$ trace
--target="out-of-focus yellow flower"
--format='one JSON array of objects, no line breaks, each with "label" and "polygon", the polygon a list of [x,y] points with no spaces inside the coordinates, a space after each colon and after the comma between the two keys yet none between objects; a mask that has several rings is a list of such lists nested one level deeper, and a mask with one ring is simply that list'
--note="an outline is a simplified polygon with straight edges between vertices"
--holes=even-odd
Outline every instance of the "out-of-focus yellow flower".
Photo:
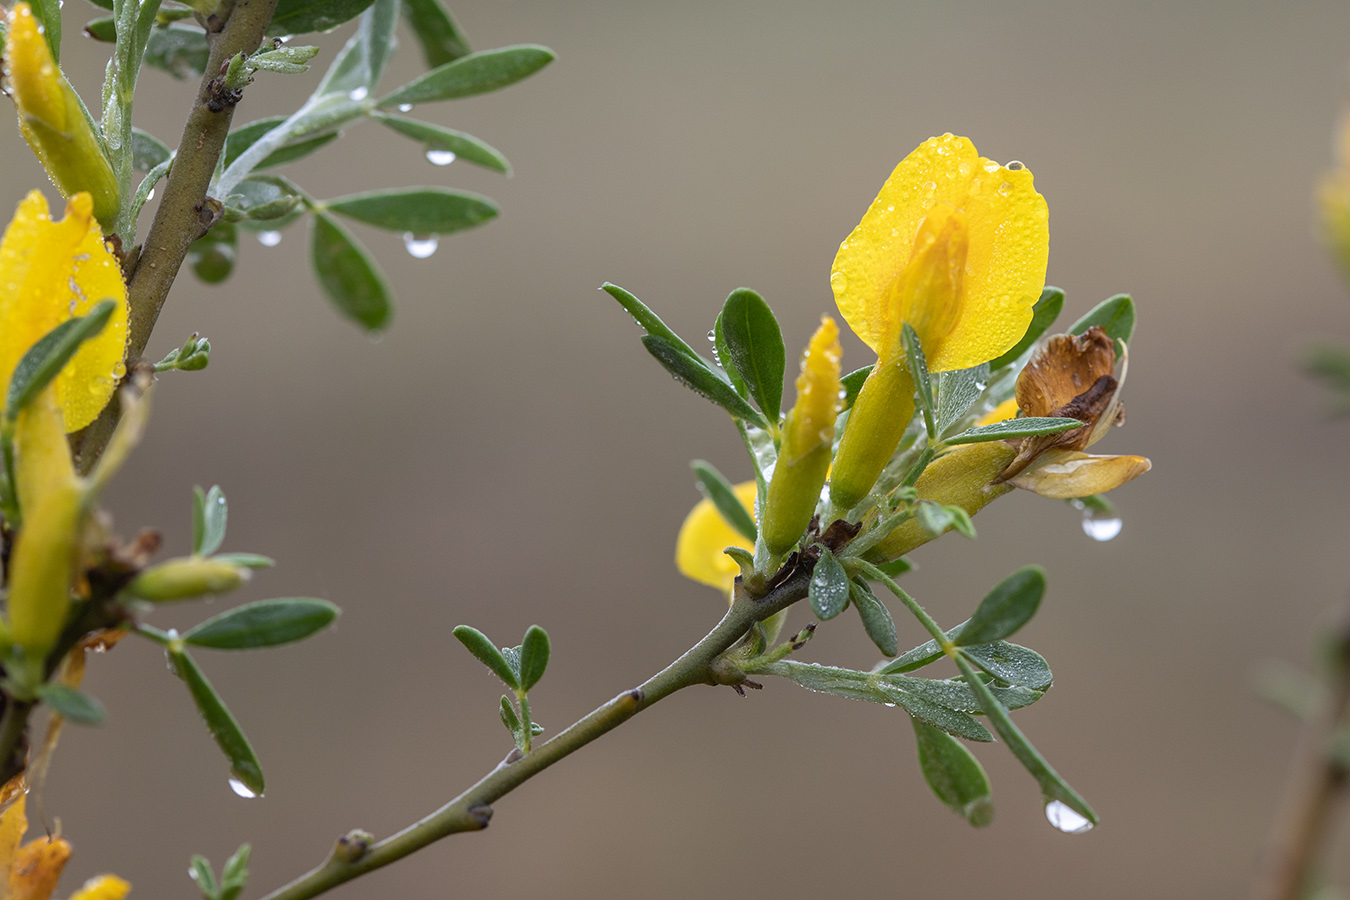
[{"label": "out-of-focus yellow flower", "polygon": [[53,383],[67,433],[79,430],[93,421],[106,405],[124,369],[128,309],[125,288],[117,262],[107,248],[93,213],[93,201],[87,193],[71,196],[63,220],[53,222],[42,194],[33,190],[21,201],[0,245],[0,398],[5,397],[14,368],[27,350],[53,328],[75,316],[82,316],[103,299],[118,301],[111,318],[102,331],[83,345]]},{"label": "out-of-focus yellow flower", "polygon": [[1043,287],[1048,255],[1048,214],[1045,199],[1034,190],[1032,173],[1017,161],[1004,166],[980,156],[969,139],[948,134],[925,142],[898,165],[854,232],[841,245],[832,269],[831,284],[839,310],[853,330],[878,354],[878,361],[856,400],[835,461],[830,490],[837,511],[856,505],[868,492],[897,447],[912,416],[914,387],[906,362],[901,332],[907,322],[916,332],[932,372],[969,368],[994,358],[1016,345],[1031,321],[1032,309]]},{"label": "out-of-focus yellow flower", "polygon": [[797,399],[785,422],[780,450],[768,490],[762,529],[767,548],[774,555],[782,554],[796,545],[809,524],[830,468],[834,431],[839,406],[841,349],[838,340],[838,328],[830,317],[822,317],[821,324],[811,339],[801,361],[801,373],[796,381]]},{"label": "out-of-focus yellow flower", "polygon": [[[0,884],[7,886],[2,895],[6,900],[49,900],[71,852],[71,843],[60,837],[50,838],[45,835],[20,846],[20,841],[27,827],[25,808],[27,786],[23,774],[10,780],[0,791],[0,805],[5,806],[0,818]],[[101,875],[89,880],[81,889],[72,894],[70,900],[122,900],[130,890],[130,884],[114,875]]]},{"label": "out-of-focus yellow flower", "polygon": [[[684,521],[677,537],[676,564],[681,574],[693,580],[716,588],[729,596],[740,570],[736,562],[723,552],[725,548],[735,546],[752,552],[754,546],[730,525],[721,515],[711,500],[705,498],[695,505]],[[736,485],[733,490],[737,498],[753,516],[757,485],[752,481]]]},{"label": "out-of-focus yellow flower", "polygon": [[114,228],[119,209],[117,180],[101,140],[80,99],[60,71],[41,32],[39,24],[27,3],[17,3],[9,13],[4,62],[8,89],[16,104],[21,132],[57,187],[66,198],[82,191],[92,194],[94,214],[109,232]]},{"label": "out-of-focus yellow flower", "polygon": [[121,900],[130,892],[131,886],[128,882],[115,875],[100,875],[89,880],[81,888],[71,895],[70,900]]},{"label": "out-of-focus yellow flower", "polygon": [[1342,115],[1336,140],[1336,164],[1334,169],[1324,175],[1318,187],[1317,198],[1320,209],[1323,233],[1345,275],[1350,278],[1350,109]]}]

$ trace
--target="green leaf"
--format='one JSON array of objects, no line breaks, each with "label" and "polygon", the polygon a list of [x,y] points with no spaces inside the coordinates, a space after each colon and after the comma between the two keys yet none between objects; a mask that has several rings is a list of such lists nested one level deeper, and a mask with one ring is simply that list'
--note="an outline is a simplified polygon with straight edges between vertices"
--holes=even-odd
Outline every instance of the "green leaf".
[{"label": "green leaf", "polygon": [[212,558],[217,561],[226,563],[241,568],[258,569],[269,568],[275,565],[275,561],[268,557],[256,554],[246,553],[225,553],[223,554],[215,554]]},{"label": "green leaf", "polygon": [[981,603],[954,642],[959,646],[983,644],[1004,639],[1015,632],[1034,616],[1046,588],[1045,571],[1038,566],[1024,566],[994,587]]},{"label": "green leaf", "polygon": [[[241,154],[265,134],[288,119],[283,116],[276,116],[253,121],[231,131],[227,137],[225,151],[225,167],[229,166]],[[257,169],[272,167],[303,158],[338,137],[338,132],[334,131],[313,137],[307,137],[285,145],[269,154],[258,164]]]},{"label": "green leaf", "polygon": [[498,648],[481,632],[467,625],[459,625],[453,631],[454,636],[481,662],[486,666],[513,690],[519,689],[520,684],[516,671],[510,666],[502,651]]},{"label": "green leaf", "polygon": [[841,378],[841,386],[844,392],[844,397],[841,404],[841,412],[851,409],[864,383],[874,367],[869,365],[858,369]]},{"label": "green leaf", "polygon": [[97,699],[59,682],[47,682],[37,687],[36,693],[40,701],[67,720],[84,725],[100,725],[105,719],[105,709]]},{"label": "green leaf", "polygon": [[182,637],[183,643],[216,649],[250,649],[273,646],[301,640],[325,628],[335,620],[341,610],[329,601],[311,598],[279,598],[252,602],[223,612],[188,630]]},{"label": "green leaf", "polygon": [[543,46],[527,44],[474,53],[437,67],[378,101],[377,105],[384,108],[461,98],[500,89],[532,75],[554,59],[554,52]]},{"label": "green leaf", "polygon": [[383,71],[394,40],[394,30],[397,23],[399,0],[376,0],[362,14],[356,31],[334,58],[315,92],[315,96],[333,93],[347,94],[354,100],[364,100],[375,88]]},{"label": "green leaf", "polygon": [[693,354],[682,341],[676,343],[655,334],[648,334],[641,338],[643,345],[677,381],[722,407],[734,417],[763,428],[768,427],[762,416],[741,397],[730,384],[714,371],[705,361]]},{"label": "green leaf", "polygon": [[517,748],[523,751],[524,747],[524,730],[517,714],[507,695],[503,695],[500,704],[500,718],[512,736]]},{"label": "green leaf", "polygon": [[989,365],[983,364],[972,368],[940,373],[937,377],[937,434],[943,435],[967,415],[989,381]]},{"label": "green leaf", "polygon": [[828,548],[821,547],[819,559],[816,564],[808,588],[808,594],[813,611],[822,621],[831,619],[843,611],[848,605],[850,593],[850,581],[842,565]]},{"label": "green leaf", "polygon": [[194,241],[189,245],[187,258],[192,267],[194,273],[204,284],[217,284],[223,282],[230,276],[237,259],[237,244],[238,230],[234,222],[222,221],[216,223],[206,234]]},{"label": "green leaf", "polygon": [[194,854],[190,860],[189,875],[197,885],[202,894],[204,900],[219,900],[220,889],[208,860],[199,854]]},{"label": "green leaf", "polygon": [[480,195],[441,188],[425,187],[374,191],[340,197],[324,202],[322,208],[382,229],[417,234],[447,234],[476,226],[495,217],[499,210],[489,199]]},{"label": "green leaf", "polygon": [[898,653],[898,639],[896,626],[892,616],[885,604],[876,597],[865,579],[859,576],[853,578],[850,583],[850,598],[861,619],[866,633],[884,656],[893,657]]},{"label": "green leaf", "polygon": [[981,765],[965,746],[944,732],[917,720],[913,720],[920,768],[925,780],[939,800],[975,827],[988,826],[994,817],[989,780]]},{"label": "green leaf", "polygon": [[520,689],[528,693],[542,677],[548,664],[551,650],[549,638],[545,630],[533,624],[527,631],[521,645],[520,666]]},{"label": "green leaf", "polygon": [[184,652],[170,648],[166,652],[172,671],[186,683],[199,712],[220,749],[230,763],[232,778],[253,796],[262,796],[265,787],[263,774],[253,749],[235,719],[191,657]]},{"label": "green leaf", "polygon": [[884,564],[878,565],[876,568],[884,574],[893,578],[910,571],[914,568],[912,563],[907,559],[903,557]]},{"label": "green leaf", "polygon": [[731,361],[731,351],[723,329],[723,320],[719,311],[719,315],[715,322],[712,334],[714,360],[735,389],[738,394],[747,399],[751,396],[748,387],[735,366]]},{"label": "green leaf", "polygon": [[326,32],[359,15],[372,4],[373,0],[280,0],[266,32],[267,36],[295,35],[318,31]]},{"label": "green leaf", "polygon": [[1038,652],[1003,640],[990,643],[963,647],[962,652],[982,669],[1001,681],[1043,692],[1050,688],[1053,677],[1047,662]]},{"label": "green leaf", "polygon": [[436,151],[453,153],[455,157],[507,175],[511,174],[511,168],[505,157],[496,149],[472,135],[437,125],[395,115],[377,110],[371,110],[370,117],[396,132],[423,144],[427,152]]},{"label": "green leaf", "polygon": [[920,500],[914,508],[915,518],[920,527],[928,534],[933,537],[938,537],[954,526],[955,522],[952,512],[952,508],[929,500]]},{"label": "green leaf", "polygon": [[600,288],[617,300],[647,334],[659,337],[679,347],[686,355],[697,358],[697,354],[648,307],[632,294],[618,286],[607,282]]},{"label": "green leaf", "polygon": [[171,157],[172,152],[165,144],[152,135],[138,128],[132,128],[132,139],[133,167],[137,171],[148,172]]},{"label": "green leaf", "polygon": [[164,71],[178,79],[198,78],[204,73],[209,57],[209,49],[204,30],[200,27],[171,23],[166,26],[157,26],[151,29],[143,59],[144,64]]},{"label": "green leaf", "polygon": [[1135,311],[1132,299],[1129,295],[1119,294],[1105,300],[1071,326],[1067,333],[1080,335],[1094,325],[1101,326],[1109,337],[1129,343],[1135,326]]},{"label": "green leaf", "polygon": [[930,443],[937,438],[937,421],[932,386],[925,355],[917,334],[907,321],[903,326],[902,339],[906,353],[909,369],[915,385],[918,404],[923,413],[925,425]]},{"label": "green leaf", "polygon": [[1083,423],[1078,420],[1066,417],[1020,417],[969,429],[944,441],[948,445],[956,445],[1001,440],[1017,437],[1058,433],[1082,427]]},{"label": "green leaf", "polygon": [[1039,299],[1033,308],[1033,316],[1027,331],[1015,346],[989,363],[990,370],[995,371],[1015,361],[1040,337],[1052,326],[1062,309],[1064,301],[1064,292],[1058,288],[1047,286],[1043,290]]},{"label": "green leaf", "polygon": [[88,37],[101,42],[112,43],[116,41],[116,20],[111,16],[95,18],[86,23],[83,30]]},{"label": "green leaf", "polygon": [[290,180],[278,175],[253,174],[241,181],[226,201],[225,216],[227,220],[242,219],[250,227],[276,231],[290,224],[302,215],[306,208],[306,198],[303,191]]},{"label": "green leaf", "polygon": [[[974,689],[966,681],[923,678],[899,674],[878,676],[881,682],[945,708],[977,714],[984,709]],[[989,690],[1006,708],[1015,709],[1030,705],[1043,697],[1043,692],[1019,686],[1006,686],[995,684],[987,686]]]},{"label": "green leaf", "polygon": [[771,309],[761,296],[749,289],[741,288],[732,292],[726,300],[717,321],[717,326],[725,340],[730,362],[770,423],[777,423],[780,417],[785,368],[785,348],[779,325]]},{"label": "green leaf", "polygon": [[724,520],[751,543],[757,541],[757,529],[753,518],[735,495],[734,490],[718,470],[704,460],[693,460],[690,465],[696,477],[698,487],[705,497],[711,501]]},{"label": "green leaf", "polygon": [[214,486],[207,492],[203,492],[199,485],[194,490],[194,525],[193,548],[194,555],[209,556],[217,550],[224,539],[228,515],[227,502],[219,486]]},{"label": "green leaf", "polygon": [[515,677],[518,685],[520,681],[521,664],[521,657],[522,645],[517,645],[513,647],[504,647],[500,648],[500,652],[506,662],[508,667]]},{"label": "green leaf", "polygon": [[308,64],[319,51],[317,47],[309,46],[283,46],[270,50],[257,52],[247,58],[244,64],[247,69],[254,72],[265,71],[280,74],[300,74],[308,70]]},{"label": "green leaf", "polygon": [[449,12],[438,0],[403,0],[402,11],[407,17],[413,33],[420,44],[428,68],[435,68],[472,53],[469,43]]},{"label": "green leaf", "polygon": [[227,861],[222,870],[220,900],[236,900],[246,886],[249,872],[247,866],[249,859],[251,848],[249,844],[243,844]]},{"label": "green leaf", "polygon": [[108,322],[116,306],[114,300],[106,299],[96,304],[85,316],[72,318],[58,325],[33,344],[20,359],[10,379],[4,415],[12,420],[50,384],[75,354],[83,343],[98,334]]},{"label": "green leaf", "polygon": [[345,228],[328,215],[315,214],[311,248],[311,261],[319,283],[339,311],[368,331],[380,331],[388,326],[393,312],[390,292],[383,275],[367,252]]}]

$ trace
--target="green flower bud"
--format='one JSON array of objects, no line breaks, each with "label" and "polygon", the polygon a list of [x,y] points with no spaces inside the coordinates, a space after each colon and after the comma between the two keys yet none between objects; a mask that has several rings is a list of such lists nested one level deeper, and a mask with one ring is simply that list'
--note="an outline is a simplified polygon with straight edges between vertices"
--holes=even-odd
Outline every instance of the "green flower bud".
[{"label": "green flower bud", "polygon": [[166,561],[141,572],[124,590],[127,594],[154,602],[173,601],[229,592],[241,586],[249,577],[249,570],[216,559],[200,557],[184,557]]}]

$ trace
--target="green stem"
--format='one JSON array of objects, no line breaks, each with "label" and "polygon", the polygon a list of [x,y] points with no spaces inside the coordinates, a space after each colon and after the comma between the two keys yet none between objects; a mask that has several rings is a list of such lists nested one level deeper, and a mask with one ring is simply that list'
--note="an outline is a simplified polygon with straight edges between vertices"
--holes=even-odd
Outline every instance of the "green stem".
[{"label": "green stem", "polygon": [[918,602],[907,593],[891,578],[874,565],[862,560],[849,559],[850,568],[855,567],[860,572],[868,577],[885,585],[896,597],[900,599],[920,623],[937,642],[944,652],[951,656],[950,649],[953,645],[944,632]]},{"label": "green stem", "polygon": [[524,747],[522,753],[530,754],[533,743],[533,725],[532,716],[527,696],[524,692],[518,692],[517,697],[520,709],[523,731]]},{"label": "green stem", "polygon": [[404,857],[450,834],[486,829],[492,814],[491,804],[536,775],[675,691],[692,685],[721,683],[713,663],[755,624],[805,597],[810,573],[800,569],[760,599],[752,599],[742,590],[719,625],[678,659],[637,688],[623,692],[526,755],[504,761],[462,794],[420,821],[375,844],[353,861],[336,852],[317,868],[267,896],[264,900],[305,900]]}]

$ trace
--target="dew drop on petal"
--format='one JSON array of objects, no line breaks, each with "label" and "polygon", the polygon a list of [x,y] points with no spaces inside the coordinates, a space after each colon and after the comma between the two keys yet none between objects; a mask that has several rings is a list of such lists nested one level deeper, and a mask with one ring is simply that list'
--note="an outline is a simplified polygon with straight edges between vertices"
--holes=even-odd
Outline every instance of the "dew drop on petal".
[{"label": "dew drop on petal", "polygon": [[1011,171],[1018,171],[1024,169],[1025,167],[1023,163],[1014,159],[1006,164],[1006,168]]},{"label": "dew drop on petal", "polygon": [[270,230],[257,233],[257,240],[265,247],[275,247],[280,243],[282,236],[279,231]]},{"label": "dew drop on petal", "polygon": [[368,87],[360,86],[351,90],[348,95],[349,99],[355,102],[360,102],[366,99],[369,93]]},{"label": "dew drop on petal", "polygon": [[248,799],[256,798],[258,795],[240,780],[235,777],[230,777],[228,782],[231,789],[235,794],[243,798]]},{"label": "dew drop on petal", "polygon": [[418,235],[407,231],[403,236],[404,245],[408,253],[415,258],[420,259],[428,258],[434,254],[438,246],[439,236],[435,234]]},{"label": "dew drop on petal", "polygon": [[986,162],[983,168],[986,172],[991,173],[997,172],[1002,167],[996,162],[991,160]]},{"label": "dew drop on petal", "polygon": [[1081,815],[1059,800],[1052,800],[1045,805],[1045,812],[1047,819],[1053,827],[1066,834],[1081,834],[1091,830],[1093,826],[1091,821]]},{"label": "dew drop on petal", "polygon": [[837,293],[841,293],[845,291],[847,287],[847,277],[842,271],[834,271],[830,277],[830,283],[832,290]]},{"label": "dew drop on petal", "polygon": [[1002,182],[997,190],[1000,195],[1005,197],[1010,195],[1012,188],[1011,184],[1008,182]]},{"label": "dew drop on petal", "polygon": [[935,191],[937,186],[935,182],[929,181],[924,184],[923,188],[927,193],[931,194]]},{"label": "dew drop on petal", "polygon": [[413,108],[413,104],[409,103],[404,103],[397,106],[398,111],[404,113],[411,112]]},{"label": "dew drop on petal", "polygon": [[958,167],[959,173],[964,177],[969,177],[972,170],[971,164],[967,161],[962,161]]},{"label": "dew drop on petal", "polygon": [[425,153],[426,159],[435,166],[445,166],[451,164],[457,158],[455,152],[447,150],[430,148]]}]

